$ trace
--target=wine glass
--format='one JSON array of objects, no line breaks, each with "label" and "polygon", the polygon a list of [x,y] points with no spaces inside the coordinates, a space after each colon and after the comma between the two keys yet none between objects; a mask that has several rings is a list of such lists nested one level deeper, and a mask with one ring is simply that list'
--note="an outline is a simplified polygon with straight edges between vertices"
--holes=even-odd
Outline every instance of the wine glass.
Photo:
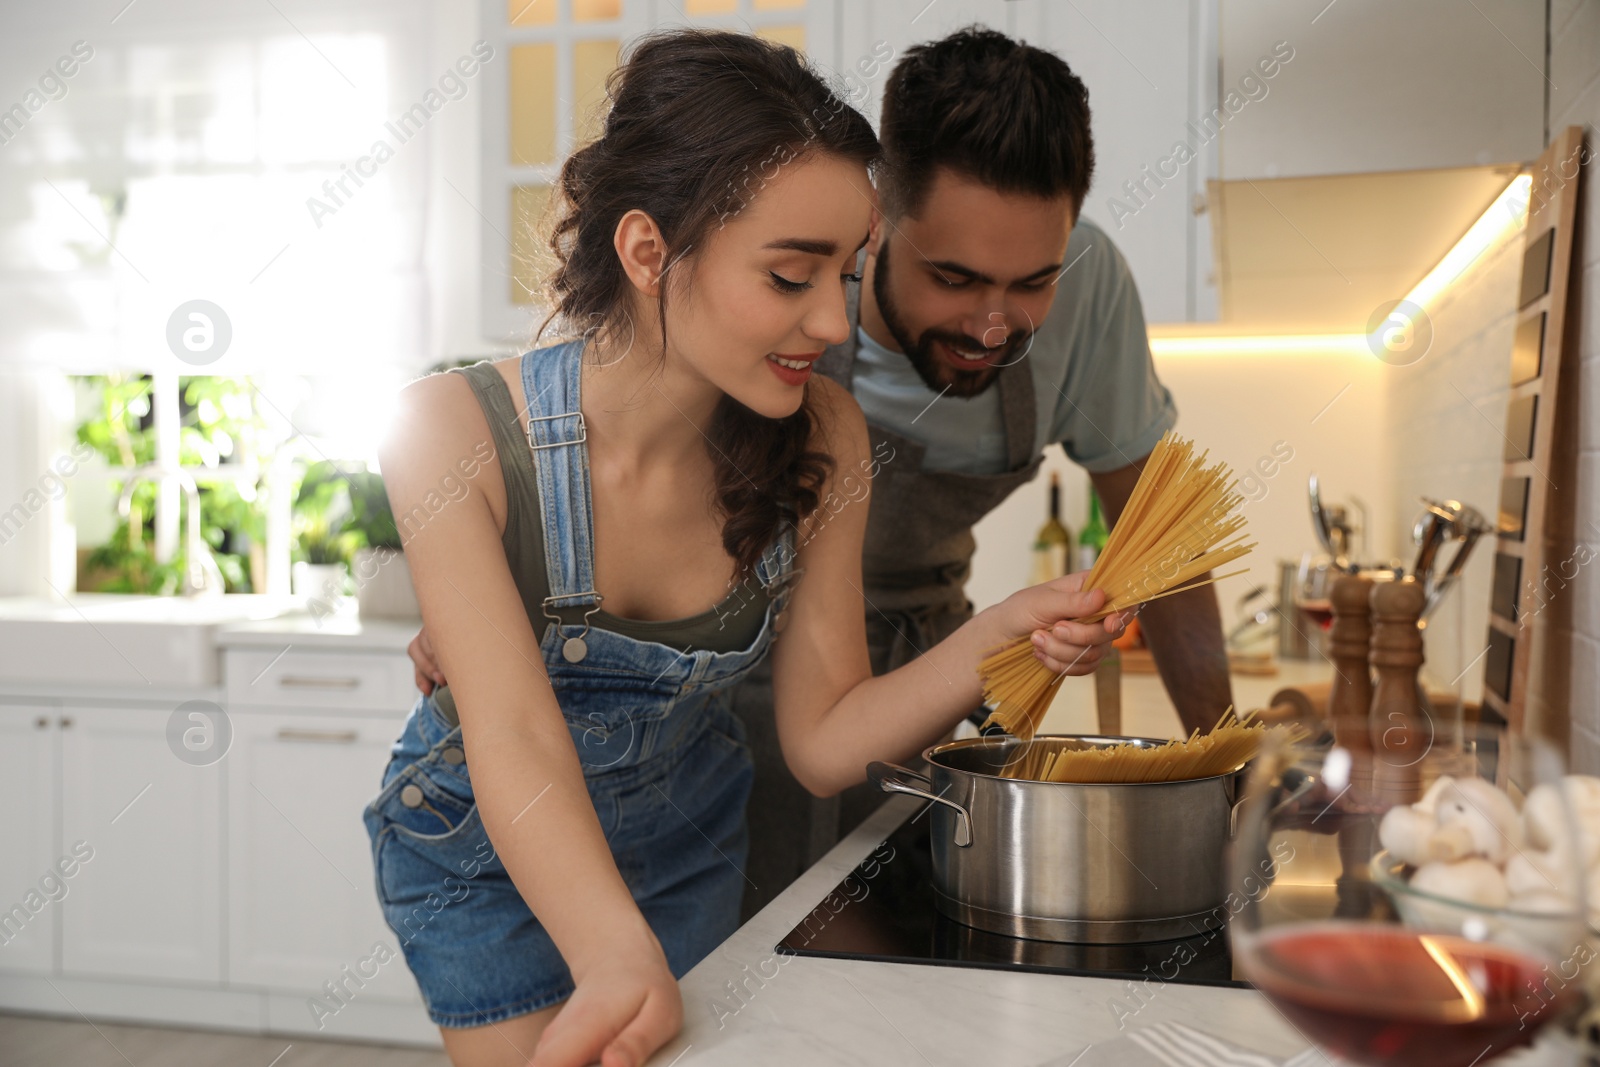
[{"label": "wine glass", "polygon": [[1488,724],[1446,723],[1420,716],[1403,722],[1339,721],[1320,746],[1270,737],[1248,772],[1230,863],[1230,938],[1241,974],[1317,1047],[1351,1063],[1382,1067],[1469,1067],[1531,1042],[1542,1027],[1574,1015],[1584,1001],[1578,971],[1593,958],[1585,894],[1585,842],[1572,779],[1563,779],[1564,761],[1552,746]]},{"label": "wine glass", "polygon": [[1297,574],[1297,580],[1294,596],[1296,606],[1303,616],[1320,630],[1325,632],[1331,626],[1333,611],[1330,596],[1333,581],[1343,572],[1329,556],[1313,557],[1309,552],[1303,554]]}]

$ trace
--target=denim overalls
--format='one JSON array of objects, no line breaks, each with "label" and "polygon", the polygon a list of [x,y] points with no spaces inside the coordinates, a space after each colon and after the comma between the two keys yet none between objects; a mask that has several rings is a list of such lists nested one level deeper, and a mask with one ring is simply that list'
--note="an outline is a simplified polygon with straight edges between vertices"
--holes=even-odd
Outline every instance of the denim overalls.
[{"label": "denim overalls", "polygon": [[[681,976],[737,928],[748,842],[744,811],[752,779],[751,756],[725,691],[763,659],[785,616],[795,571],[792,528],[767,550],[755,573],[772,598],[758,635],[750,647],[734,652],[687,651],[589,626],[533,619],[547,671],[576,749],[596,812],[623,879],[660,942],[674,976]],[[458,726],[452,727],[429,696],[414,705],[384,773],[382,789],[365,810],[380,904],[420,987],[432,1021],[447,1028],[480,1026],[559,1003],[574,990],[569,968],[510,880],[480,820]],[[528,438],[540,490],[550,608],[578,608],[591,615],[600,601],[593,582],[592,513],[585,427],[579,406],[582,341],[524,354],[521,379],[530,417]]]}]

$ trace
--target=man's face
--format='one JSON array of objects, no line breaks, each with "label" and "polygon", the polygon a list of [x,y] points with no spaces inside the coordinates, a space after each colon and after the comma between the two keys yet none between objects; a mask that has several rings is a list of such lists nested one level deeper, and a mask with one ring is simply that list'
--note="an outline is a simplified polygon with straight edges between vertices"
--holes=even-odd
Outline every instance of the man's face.
[{"label": "man's face", "polygon": [[1002,367],[1025,358],[1033,334],[1049,312],[1074,216],[1070,197],[1042,198],[1001,192],[948,170],[939,170],[917,215],[877,221],[873,292],[886,327],[931,389],[967,398],[988,389]]}]

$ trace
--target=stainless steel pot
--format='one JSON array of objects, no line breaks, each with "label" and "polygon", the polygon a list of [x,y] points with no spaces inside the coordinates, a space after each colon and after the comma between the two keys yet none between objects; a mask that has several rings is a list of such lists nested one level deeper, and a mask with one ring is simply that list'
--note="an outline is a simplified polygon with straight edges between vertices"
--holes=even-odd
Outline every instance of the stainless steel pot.
[{"label": "stainless steel pot", "polygon": [[1170,783],[1094,784],[1040,782],[1003,778],[999,773],[1032,743],[1081,748],[1126,744],[1161,746],[1164,740],[1083,735],[1040,735],[1030,743],[1007,737],[974,738],[934,745],[922,753],[930,772],[926,776],[896,765],[874,761],[868,768],[869,778],[885,792],[905,793],[932,801],[930,822],[935,898],[941,912],[968,926],[1008,936],[1067,942],[1112,943],[1168,940],[1215,929],[1225,922],[1225,871],[1231,816],[1241,778],[1239,773]]}]

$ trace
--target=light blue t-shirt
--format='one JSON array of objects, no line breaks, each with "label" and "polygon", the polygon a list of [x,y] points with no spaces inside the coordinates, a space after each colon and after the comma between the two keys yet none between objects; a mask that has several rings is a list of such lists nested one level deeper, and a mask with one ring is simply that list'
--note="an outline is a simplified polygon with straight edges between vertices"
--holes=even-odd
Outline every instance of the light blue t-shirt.
[{"label": "light blue t-shirt", "polygon": [[[1044,324],[1037,331],[1026,359],[1031,369],[1037,408],[1035,453],[1059,442],[1069,457],[1091,473],[1121,469],[1148,455],[1164,433],[1175,425],[1177,412],[1170,393],[1156,378],[1138,292],[1126,261],[1107,235],[1088,220],[1077,221],[1064,254],[1066,267]],[[999,390],[995,386],[972,398],[942,397],[927,386],[904,355],[885,349],[858,327],[859,348],[851,388],[869,421],[926,446],[924,469],[977,474],[998,474],[1006,471],[1006,452]]]}]

